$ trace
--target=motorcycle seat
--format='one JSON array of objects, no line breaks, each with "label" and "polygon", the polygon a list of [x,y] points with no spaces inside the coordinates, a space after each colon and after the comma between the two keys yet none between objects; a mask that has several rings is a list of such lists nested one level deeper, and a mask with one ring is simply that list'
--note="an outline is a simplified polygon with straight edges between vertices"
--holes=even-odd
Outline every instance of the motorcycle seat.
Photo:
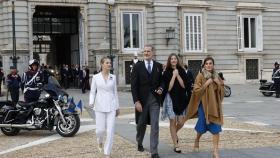
[{"label": "motorcycle seat", "polygon": [[259,80],[261,82],[259,83],[263,83],[262,84],[267,82],[267,80],[263,79]]},{"label": "motorcycle seat", "polygon": [[37,102],[31,102],[27,103],[27,102],[20,101],[19,100],[18,105],[21,107],[27,108],[35,104]]}]

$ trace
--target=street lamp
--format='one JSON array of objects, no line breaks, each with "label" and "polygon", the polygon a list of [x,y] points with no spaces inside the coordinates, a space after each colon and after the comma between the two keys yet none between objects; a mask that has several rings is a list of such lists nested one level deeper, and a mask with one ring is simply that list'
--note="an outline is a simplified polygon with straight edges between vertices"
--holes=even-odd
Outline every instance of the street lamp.
[{"label": "street lamp", "polygon": [[11,0],[12,4],[12,31],[13,35],[12,33],[13,41],[13,56],[11,57],[13,64],[13,65],[17,70],[17,63],[16,48],[16,44],[15,29],[15,4],[14,4],[16,0]]},{"label": "street lamp", "polygon": [[166,44],[168,47],[168,43],[170,39],[174,39],[175,37],[175,28],[170,27],[166,29]]},{"label": "street lamp", "polygon": [[114,72],[114,66],[113,68],[114,63],[113,65],[114,56],[112,52],[112,21],[111,17],[112,18],[111,16],[112,8],[115,3],[115,0],[107,0],[107,4],[109,5],[109,46],[110,50],[109,50],[111,62],[112,65],[111,70],[112,75]]}]

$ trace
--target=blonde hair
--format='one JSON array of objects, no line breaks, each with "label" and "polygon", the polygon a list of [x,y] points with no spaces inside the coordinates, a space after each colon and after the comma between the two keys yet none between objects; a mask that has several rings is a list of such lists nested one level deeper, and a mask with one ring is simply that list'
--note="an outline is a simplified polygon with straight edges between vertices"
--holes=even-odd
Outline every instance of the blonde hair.
[{"label": "blonde hair", "polygon": [[106,56],[104,57],[102,57],[100,61],[100,65],[104,64],[105,60],[108,59],[110,60],[110,58]]},{"label": "blonde hair", "polygon": [[102,57],[100,61],[100,71],[102,71],[102,64],[104,64],[105,60],[108,60],[106,59],[111,60],[109,57],[105,56],[106,57]]}]

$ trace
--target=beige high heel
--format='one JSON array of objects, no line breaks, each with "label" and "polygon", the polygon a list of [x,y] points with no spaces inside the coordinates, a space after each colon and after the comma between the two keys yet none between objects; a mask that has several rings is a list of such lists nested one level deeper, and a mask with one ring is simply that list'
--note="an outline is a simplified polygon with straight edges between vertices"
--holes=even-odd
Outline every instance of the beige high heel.
[{"label": "beige high heel", "polygon": [[219,155],[219,153],[217,152],[213,152],[212,158],[220,158]]}]

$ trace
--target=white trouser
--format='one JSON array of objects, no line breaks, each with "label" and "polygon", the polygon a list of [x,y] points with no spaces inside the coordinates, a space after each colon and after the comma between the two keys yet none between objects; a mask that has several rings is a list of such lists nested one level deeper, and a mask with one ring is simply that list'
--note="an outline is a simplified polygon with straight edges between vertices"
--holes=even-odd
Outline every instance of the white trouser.
[{"label": "white trouser", "polygon": [[96,132],[97,140],[98,144],[103,144],[103,139],[105,131],[105,128],[107,133],[106,137],[106,141],[104,145],[104,155],[110,155],[111,153],[113,142],[114,135],[115,119],[116,111],[106,112],[97,112],[97,111],[95,112],[96,116]]}]

